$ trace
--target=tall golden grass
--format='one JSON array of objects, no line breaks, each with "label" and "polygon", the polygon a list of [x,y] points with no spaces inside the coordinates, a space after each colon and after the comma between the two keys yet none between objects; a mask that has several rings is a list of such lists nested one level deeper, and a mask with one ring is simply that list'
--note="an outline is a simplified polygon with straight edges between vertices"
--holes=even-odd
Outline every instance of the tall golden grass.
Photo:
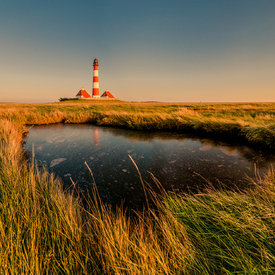
[{"label": "tall golden grass", "polygon": [[181,130],[188,129],[223,134],[230,134],[238,138],[242,131],[247,136],[251,132],[251,139],[255,141],[255,134],[260,140],[268,133],[272,141],[274,127],[272,105],[264,104],[240,106],[209,105],[145,104],[133,104],[93,105],[83,104],[83,106],[66,104],[32,105],[14,105],[4,104],[0,109],[0,274],[274,274],[275,267],[275,176],[272,171],[263,179],[258,179],[253,188],[245,193],[228,192],[209,189],[202,195],[163,193],[161,197],[147,190],[156,204],[156,210],[149,209],[133,217],[126,214],[122,207],[118,207],[114,212],[100,201],[95,188],[91,195],[93,199],[85,201],[85,208],[80,198],[62,189],[62,183],[46,171],[39,171],[34,165],[28,166],[22,148],[22,135],[26,129],[25,125],[62,122],[73,123],[92,123],[136,129],[150,129]]},{"label": "tall golden grass", "polygon": [[85,209],[80,200],[69,193],[63,190],[61,183],[46,171],[41,172],[34,166],[28,167],[24,158],[21,147],[22,135],[17,129],[17,125],[9,121],[3,120],[0,127],[1,138],[0,149],[0,192],[1,196],[0,219],[0,274],[176,274],[177,270],[184,270],[193,251],[181,224],[167,215],[158,217],[153,211],[150,215],[141,214],[134,221],[129,219],[123,210],[118,208],[114,214],[107,205],[103,205],[95,192],[93,201],[89,201]]}]

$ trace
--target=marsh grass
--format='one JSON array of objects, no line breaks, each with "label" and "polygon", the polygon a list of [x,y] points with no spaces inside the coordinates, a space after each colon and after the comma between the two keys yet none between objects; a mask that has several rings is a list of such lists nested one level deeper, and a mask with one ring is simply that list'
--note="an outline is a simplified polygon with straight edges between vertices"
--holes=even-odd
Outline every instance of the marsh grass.
[{"label": "marsh grass", "polygon": [[[114,214],[107,205],[102,204],[94,188],[93,200],[89,200],[85,209],[80,199],[63,190],[61,183],[46,171],[40,171],[34,166],[27,167],[21,148],[22,137],[15,124],[8,121],[2,121],[0,129],[1,136],[0,173],[0,274],[176,274],[178,270],[182,270],[188,261],[188,240],[185,241],[184,231],[178,230],[181,225],[172,221],[168,216],[154,221],[146,214],[141,214],[132,222],[121,207]],[[178,231],[177,238],[171,238],[166,229],[170,225],[172,231]],[[186,253],[186,257],[181,256]]]},{"label": "marsh grass", "polygon": [[275,112],[275,103],[237,103],[233,104],[229,103],[225,104],[218,103],[214,104],[186,104],[164,103],[130,103],[118,101],[111,101],[107,102],[97,101],[82,101],[74,102],[63,102],[47,104],[0,104],[0,119],[7,119],[25,125],[38,125],[56,123],[91,123],[97,125],[116,127],[137,130],[150,130],[179,131],[205,137],[215,138],[221,140],[233,141],[268,148],[275,149],[275,124],[274,120]]},{"label": "marsh grass", "polygon": [[[87,199],[86,208],[77,196],[63,190],[61,182],[46,171],[40,171],[33,165],[27,166],[21,145],[23,128],[16,123],[6,120],[1,120],[0,129],[0,274],[274,274],[275,267],[275,176],[272,171],[263,179],[258,179],[253,188],[244,193],[217,191],[210,188],[203,194],[194,195],[186,194],[179,195],[164,192],[159,196],[147,189],[156,205],[156,209],[147,208],[146,211],[136,213],[135,218],[126,214],[122,206],[112,211],[109,206],[102,203],[95,188],[91,195],[93,199]],[[161,188],[160,182],[152,175],[155,182]]]},{"label": "marsh grass", "polygon": [[[0,274],[271,274],[275,272],[275,239],[275,196],[274,173],[272,172],[264,179],[258,179],[253,188],[245,193],[211,190],[199,195],[179,195],[163,192],[161,197],[147,189],[157,207],[137,214],[134,218],[126,214],[121,206],[114,211],[101,202],[96,190],[91,194],[92,199],[85,202],[85,208],[78,197],[64,190],[60,181],[46,171],[39,171],[34,165],[28,166],[22,149],[22,135],[30,125],[57,123],[92,123],[97,125],[121,127],[126,129],[180,131],[213,136],[217,138],[227,138],[275,149],[274,103],[220,104],[182,104],[103,102],[84,102],[78,103],[73,102],[46,104],[0,104]],[[152,175],[158,186],[160,185]]]},{"label": "marsh grass", "polygon": [[275,268],[275,246],[274,231],[275,227],[274,196],[274,183],[270,184],[270,178],[266,180],[261,187],[257,186],[254,190],[246,193],[240,194],[233,192],[216,192],[210,191],[200,195],[181,197],[172,195],[165,199],[166,207],[176,216],[178,221],[182,223],[194,247],[197,247],[194,258],[196,259],[195,267],[201,268],[203,274],[274,274]]}]

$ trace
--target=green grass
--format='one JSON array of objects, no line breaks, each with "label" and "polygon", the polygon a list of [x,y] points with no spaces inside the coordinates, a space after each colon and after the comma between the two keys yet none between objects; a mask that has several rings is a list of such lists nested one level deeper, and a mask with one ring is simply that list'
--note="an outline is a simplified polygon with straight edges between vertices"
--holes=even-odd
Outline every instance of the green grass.
[{"label": "green grass", "polygon": [[272,175],[260,186],[243,194],[224,192],[211,192],[198,196],[177,197],[172,195],[165,199],[165,206],[176,216],[178,221],[183,224],[189,238],[193,246],[197,248],[194,256],[198,263],[196,267],[204,274],[273,274],[275,271],[275,238],[274,231],[275,227],[274,182],[274,175]]},{"label": "green grass", "polygon": [[[274,104],[165,104],[115,103],[105,104],[62,104],[1,104],[0,111],[0,274],[275,274],[275,175],[272,171],[263,179],[258,179],[250,189],[244,193],[210,190],[198,195],[165,193],[160,197],[153,193],[151,195],[156,202],[156,210],[148,209],[142,213],[138,213],[135,218],[129,217],[121,207],[112,212],[108,206],[101,203],[94,189],[94,199],[87,202],[85,209],[80,199],[63,190],[61,182],[46,171],[42,172],[32,166],[28,167],[22,148],[22,134],[27,130],[25,125],[63,122],[70,123],[91,123],[135,129],[193,130],[218,134],[230,134],[235,137],[243,137],[248,141],[273,139],[274,119]],[[261,142],[270,148],[274,148],[270,144]]]}]

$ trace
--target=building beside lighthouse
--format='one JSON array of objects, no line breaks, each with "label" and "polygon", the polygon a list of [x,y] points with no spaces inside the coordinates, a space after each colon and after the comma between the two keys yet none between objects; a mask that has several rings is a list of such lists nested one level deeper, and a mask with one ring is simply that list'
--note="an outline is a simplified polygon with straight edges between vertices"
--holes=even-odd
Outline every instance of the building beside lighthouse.
[{"label": "building beside lighthouse", "polygon": [[76,98],[81,99],[81,98],[84,99],[91,98],[91,97],[83,87],[82,88],[78,93],[77,92]]},{"label": "building beside lighthouse", "polygon": [[114,98],[114,97],[107,89],[101,96],[101,98]]}]

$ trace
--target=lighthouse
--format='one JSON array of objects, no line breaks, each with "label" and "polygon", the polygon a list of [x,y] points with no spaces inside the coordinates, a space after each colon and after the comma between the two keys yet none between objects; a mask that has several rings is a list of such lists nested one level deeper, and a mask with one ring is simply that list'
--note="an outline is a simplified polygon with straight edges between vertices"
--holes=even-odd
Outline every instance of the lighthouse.
[{"label": "lighthouse", "polygon": [[98,71],[98,60],[99,59],[95,58],[93,64],[94,69],[93,76],[93,90],[92,97],[95,98],[100,98],[99,92],[99,88]]}]

